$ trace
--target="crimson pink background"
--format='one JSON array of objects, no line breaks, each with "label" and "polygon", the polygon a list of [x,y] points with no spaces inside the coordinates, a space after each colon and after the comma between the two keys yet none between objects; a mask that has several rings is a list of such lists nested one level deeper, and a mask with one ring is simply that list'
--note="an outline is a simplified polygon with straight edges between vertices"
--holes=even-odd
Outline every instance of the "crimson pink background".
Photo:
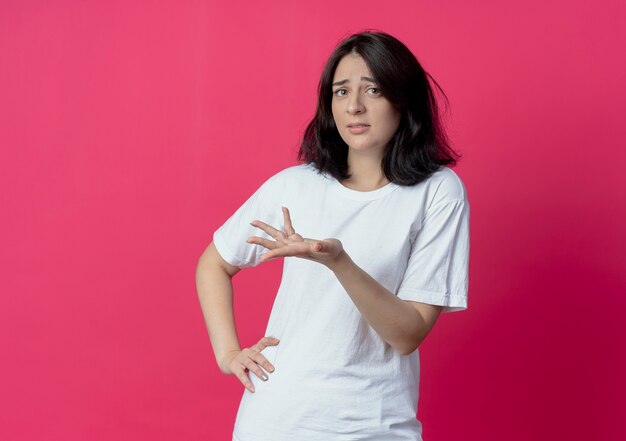
[{"label": "crimson pink background", "polygon": [[[625,159],[625,2],[549,1],[501,2],[365,0],[300,2],[146,1],[28,1],[0,3],[0,182],[1,188],[0,253],[0,438],[6,440],[229,440],[242,388],[236,379],[218,373],[195,291],[195,267],[214,230],[270,175],[293,163],[302,131],[314,111],[316,86],[324,61],[340,38],[364,28],[379,28],[403,39],[447,92],[452,104],[446,118],[453,142],[464,157],[456,171],[466,183],[472,210],[469,310],[444,316],[422,347],[422,381],[419,413],[426,441],[471,440],[622,440],[626,435],[623,419],[626,409],[624,322],[626,186]],[[280,260],[241,273],[235,278],[237,319],[242,344],[250,345],[262,336],[280,274]]]}]

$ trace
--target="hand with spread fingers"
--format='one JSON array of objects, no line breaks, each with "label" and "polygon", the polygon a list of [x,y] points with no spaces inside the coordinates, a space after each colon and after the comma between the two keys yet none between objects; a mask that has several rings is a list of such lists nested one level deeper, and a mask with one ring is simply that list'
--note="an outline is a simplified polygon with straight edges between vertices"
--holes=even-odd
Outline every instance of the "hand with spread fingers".
[{"label": "hand with spread fingers", "polygon": [[252,221],[250,224],[262,230],[275,240],[266,239],[256,236],[250,237],[246,242],[261,245],[269,250],[260,257],[262,263],[274,258],[291,256],[303,258],[321,263],[328,266],[337,261],[339,257],[344,252],[342,244],[338,239],[330,238],[319,240],[304,238],[300,235],[296,233],[292,224],[289,211],[286,207],[282,207],[284,219],[284,231],[279,230],[259,220]]}]

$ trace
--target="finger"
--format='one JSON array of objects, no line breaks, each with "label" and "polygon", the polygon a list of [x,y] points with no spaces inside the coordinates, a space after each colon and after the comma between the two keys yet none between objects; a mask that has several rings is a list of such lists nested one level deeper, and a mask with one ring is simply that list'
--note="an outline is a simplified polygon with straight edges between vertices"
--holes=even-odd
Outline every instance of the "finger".
[{"label": "finger", "polygon": [[311,249],[316,252],[321,252],[326,251],[324,245],[321,241],[313,241],[315,242],[311,242],[310,245]]},{"label": "finger", "polygon": [[274,345],[279,343],[280,341],[281,340],[275,337],[267,336],[268,337],[264,337],[259,341],[264,342],[265,342],[269,345]]},{"label": "finger", "polygon": [[248,243],[261,245],[262,246],[270,250],[276,248],[279,244],[275,241],[274,241],[256,236],[251,236],[246,242]]},{"label": "finger", "polygon": [[250,392],[254,393],[255,389],[248,376],[245,371],[244,367],[242,364],[241,369],[238,369],[234,372],[236,376],[240,381]]},{"label": "finger", "polygon": [[273,337],[262,337],[264,338],[260,339],[256,346],[260,348],[260,350],[261,350],[268,346],[274,346],[276,345],[281,341],[277,338]]},{"label": "finger", "polygon": [[285,234],[281,231],[259,220],[255,220],[250,223],[253,227],[259,228],[275,239],[280,240],[285,238]]},{"label": "finger", "polygon": [[[251,371],[255,373],[255,375],[264,381],[267,381],[268,377],[265,373],[253,359],[249,358],[247,358],[243,363],[249,371]],[[257,356],[256,354],[255,357]]]},{"label": "finger", "polygon": [[254,345],[250,348],[260,352],[261,351],[266,347],[272,345],[277,345],[280,341],[280,340],[274,337],[263,337]]},{"label": "finger", "polygon": [[295,231],[292,225],[292,221],[291,220],[289,211],[287,207],[282,207],[283,214],[284,218],[284,227],[285,233],[287,236],[291,236],[295,234]]},{"label": "finger", "polygon": [[261,255],[259,261],[264,262],[274,258],[291,256],[305,255],[311,251],[310,245],[304,242],[299,242],[297,243],[292,243],[285,246],[278,247]]},{"label": "finger", "polygon": [[271,372],[275,371],[274,370],[274,366],[268,361],[266,357],[265,357],[260,353],[258,353],[253,356],[253,360],[259,365],[263,367],[266,371]]}]

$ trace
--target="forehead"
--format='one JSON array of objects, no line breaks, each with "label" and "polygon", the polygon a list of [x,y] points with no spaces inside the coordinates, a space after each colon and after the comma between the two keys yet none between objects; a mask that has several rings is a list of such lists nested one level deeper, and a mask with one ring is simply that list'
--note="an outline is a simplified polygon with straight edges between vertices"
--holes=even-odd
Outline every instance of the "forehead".
[{"label": "forehead", "polygon": [[333,81],[339,81],[356,77],[360,78],[361,76],[372,77],[371,73],[363,58],[359,54],[351,53],[344,56],[339,62],[335,70]]}]

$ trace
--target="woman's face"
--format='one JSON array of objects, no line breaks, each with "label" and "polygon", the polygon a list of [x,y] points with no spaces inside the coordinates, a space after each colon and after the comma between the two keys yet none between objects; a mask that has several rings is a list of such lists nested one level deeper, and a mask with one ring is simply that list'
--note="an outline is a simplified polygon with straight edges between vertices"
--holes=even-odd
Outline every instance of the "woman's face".
[{"label": "woman's face", "polygon": [[342,58],[338,64],[334,74],[333,81],[332,114],[339,133],[342,138],[351,149],[373,154],[383,155],[388,143],[399,127],[401,115],[380,92],[363,58],[359,54],[350,53]]}]

